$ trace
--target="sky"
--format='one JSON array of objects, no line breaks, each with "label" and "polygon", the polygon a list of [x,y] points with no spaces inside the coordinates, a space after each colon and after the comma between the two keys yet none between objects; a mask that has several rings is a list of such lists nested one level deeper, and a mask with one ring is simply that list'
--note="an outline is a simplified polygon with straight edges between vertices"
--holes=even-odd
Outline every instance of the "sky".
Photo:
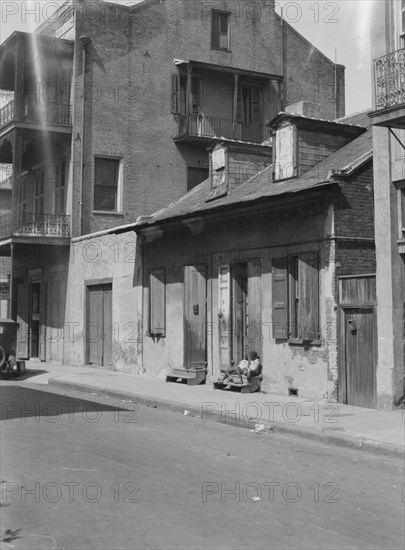
[{"label": "sky", "polygon": [[[276,0],[276,9],[279,14],[283,7],[283,16],[287,21],[334,62],[336,54],[337,62],[346,66],[346,113],[351,114],[371,107],[371,68],[370,45],[370,26],[372,14],[373,0]],[[34,29],[46,18],[52,18],[52,12],[65,0],[0,0],[0,44],[15,30],[30,32]],[[142,0],[108,0],[111,2],[129,5],[135,4]]]}]

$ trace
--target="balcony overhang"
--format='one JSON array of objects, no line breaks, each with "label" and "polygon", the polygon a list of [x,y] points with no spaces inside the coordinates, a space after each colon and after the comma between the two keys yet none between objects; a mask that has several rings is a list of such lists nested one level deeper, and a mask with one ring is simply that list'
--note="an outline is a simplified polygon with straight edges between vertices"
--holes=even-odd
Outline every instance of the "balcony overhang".
[{"label": "balcony overhang", "polygon": [[198,61],[192,60],[184,60],[174,59],[174,63],[178,68],[182,68],[187,69],[187,67],[193,68],[194,67],[203,70],[215,71],[223,73],[223,72],[235,75],[245,76],[250,78],[254,78],[261,79],[268,81],[270,80],[275,81],[282,83],[284,79],[282,75],[267,73],[253,71],[234,67],[214,64],[206,63]]},{"label": "balcony overhang", "polygon": [[405,129],[405,103],[401,105],[369,112],[368,115],[371,119],[372,125],[376,126],[399,129]]}]

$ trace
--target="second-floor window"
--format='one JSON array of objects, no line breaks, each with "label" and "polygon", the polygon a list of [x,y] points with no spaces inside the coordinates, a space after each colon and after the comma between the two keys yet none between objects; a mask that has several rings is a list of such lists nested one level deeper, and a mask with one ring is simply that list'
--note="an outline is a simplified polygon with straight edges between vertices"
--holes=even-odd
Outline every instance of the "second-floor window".
[{"label": "second-floor window", "polygon": [[57,168],[55,186],[55,204],[54,209],[56,214],[65,214],[65,188],[66,166],[66,162],[61,162]]},{"label": "second-floor window", "polygon": [[212,13],[211,40],[211,49],[222,50],[230,50],[230,14],[225,12],[217,11],[213,10]]},{"label": "second-floor window", "polygon": [[45,175],[43,169],[37,176],[35,183],[34,200],[34,213],[44,213],[44,203],[45,181]]},{"label": "second-floor window", "polygon": [[119,177],[120,171],[120,160],[118,159],[95,157],[94,180],[94,210],[99,211],[103,211],[118,212]]}]

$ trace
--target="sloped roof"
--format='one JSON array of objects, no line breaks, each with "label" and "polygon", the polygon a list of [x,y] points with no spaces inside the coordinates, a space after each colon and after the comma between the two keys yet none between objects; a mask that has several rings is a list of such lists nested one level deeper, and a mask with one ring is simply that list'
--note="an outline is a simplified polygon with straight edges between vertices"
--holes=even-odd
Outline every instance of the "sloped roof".
[{"label": "sloped roof", "polygon": [[149,216],[141,217],[135,225],[135,229],[153,225],[165,221],[194,216],[218,210],[256,202],[316,188],[336,183],[336,177],[348,175],[372,158],[372,132],[370,127],[367,131],[351,142],[322,161],[300,177],[278,182],[272,182],[272,166],[268,166],[264,170],[236,188],[230,194],[206,203],[211,187],[211,183],[209,179],[203,182],[177,201]]}]

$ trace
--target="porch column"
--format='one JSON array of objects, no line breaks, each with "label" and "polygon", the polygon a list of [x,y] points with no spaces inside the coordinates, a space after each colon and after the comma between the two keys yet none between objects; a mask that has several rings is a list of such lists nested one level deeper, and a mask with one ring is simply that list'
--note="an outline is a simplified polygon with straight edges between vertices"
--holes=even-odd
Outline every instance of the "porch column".
[{"label": "porch column", "polygon": [[239,76],[238,74],[234,74],[234,95],[233,102],[234,100],[233,111],[233,124],[234,136],[235,136],[237,120],[237,116],[238,96],[238,86]]}]

